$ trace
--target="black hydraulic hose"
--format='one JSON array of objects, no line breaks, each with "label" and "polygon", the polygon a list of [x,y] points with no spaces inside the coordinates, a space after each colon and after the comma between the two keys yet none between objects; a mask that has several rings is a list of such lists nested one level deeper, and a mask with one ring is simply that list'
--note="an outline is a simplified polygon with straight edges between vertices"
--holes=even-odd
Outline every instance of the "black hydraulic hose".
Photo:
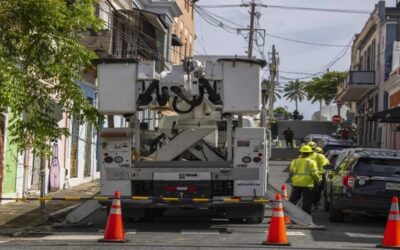
[{"label": "black hydraulic hose", "polygon": [[166,86],[162,87],[161,91],[161,95],[157,94],[157,101],[160,106],[165,106],[167,103],[169,99],[169,92],[168,87],[164,87]]},{"label": "black hydraulic hose", "polygon": [[193,105],[193,100],[191,100],[188,98],[183,94],[181,89],[180,88],[176,86],[173,86],[170,88],[172,92],[173,92],[189,105]]},{"label": "black hydraulic hose", "polygon": [[[199,106],[202,102],[204,97],[204,87],[201,83],[199,86],[199,91],[200,95],[198,97],[194,97],[192,98],[194,99],[190,100],[184,95],[179,87],[175,86],[171,87],[171,91],[172,91],[177,95],[174,99],[172,105],[174,111],[180,114],[185,114],[189,113],[193,111],[195,107]],[[190,105],[190,108],[187,110],[181,110],[177,107],[178,97],[179,97],[188,104]]]},{"label": "black hydraulic hose", "polygon": [[149,86],[144,92],[145,93],[140,94],[138,98],[137,103],[139,106],[142,105],[147,105],[153,100],[152,96],[151,96],[155,89],[158,96],[159,81],[157,80],[153,80]]},{"label": "black hydraulic hose", "polygon": [[163,132],[162,134],[158,136],[151,142],[150,149],[150,154],[154,153],[155,152],[157,148],[157,144],[161,141],[161,139],[165,138],[166,136]]},{"label": "black hydraulic hose", "polygon": [[215,92],[217,91],[213,89],[210,84],[209,81],[203,78],[202,77],[199,81],[205,88],[206,89],[209,96],[209,100],[214,104],[217,105],[221,105],[222,103],[221,97]]},{"label": "black hydraulic hose", "polygon": [[[174,111],[178,113],[179,114],[186,114],[192,112],[196,106],[192,104],[192,106],[191,104],[188,110],[181,110],[177,107],[178,97],[179,96],[175,96],[173,100],[172,106]],[[192,102],[195,102],[195,98],[194,96]]]}]

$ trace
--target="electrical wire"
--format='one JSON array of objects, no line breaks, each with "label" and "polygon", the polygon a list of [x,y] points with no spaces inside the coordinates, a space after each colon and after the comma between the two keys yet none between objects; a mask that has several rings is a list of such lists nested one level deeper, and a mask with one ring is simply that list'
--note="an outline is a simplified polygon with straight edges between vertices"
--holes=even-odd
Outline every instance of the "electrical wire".
[{"label": "electrical wire", "polygon": [[[229,25],[223,23],[222,21],[224,21],[229,23],[232,25],[236,25],[234,26],[229,26],[233,31],[234,30],[236,30],[236,32],[240,29],[245,28],[245,26],[243,26],[230,20],[219,15],[215,13],[198,6],[194,7],[202,12],[206,12],[209,16],[213,16],[216,18],[220,19],[217,23],[211,24],[216,27],[221,27],[221,23],[222,23],[224,27],[229,27],[227,26]],[[266,36],[272,37],[274,38],[292,42],[298,43],[315,46],[330,47],[347,47],[347,45],[328,44],[315,42],[303,41],[285,37],[274,34],[269,33],[265,33]],[[260,37],[262,37],[262,42],[261,43],[265,42],[265,36],[261,35],[260,36],[260,31],[255,31],[257,38],[255,39],[256,43],[259,42]],[[257,29],[259,29],[259,21]],[[228,32],[233,33],[231,30]]]},{"label": "electrical wire", "polygon": [[279,75],[282,79],[289,80],[302,80],[307,79],[318,76],[322,74],[326,73],[327,70],[335,64],[346,55],[348,50],[351,46],[352,40],[353,42],[353,37],[352,37],[349,42],[347,46],[348,47],[343,48],[330,62],[322,67],[322,69],[315,73],[311,74],[308,75],[304,77],[294,78],[289,77],[279,74]]},{"label": "electrical wire", "polygon": [[292,42],[304,44],[309,45],[315,46],[332,47],[347,47],[347,45],[341,45],[327,44],[321,43],[309,42],[297,40],[284,37],[268,33],[266,33],[266,37],[267,36],[283,40]]},{"label": "electrical wire", "polygon": [[[257,6],[260,6],[266,8],[274,8],[283,9],[294,10],[311,11],[330,12],[337,13],[358,14],[370,14],[370,11],[366,10],[351,10],[341,9],[321,8],[317,8],[293,6],[285,6],[275,5],[257,4]],[[242,7],[248,7],[252,6],[249,4],[238,4],[236,5],[201,5],[198,7],[205,8],[223,8]]]}]

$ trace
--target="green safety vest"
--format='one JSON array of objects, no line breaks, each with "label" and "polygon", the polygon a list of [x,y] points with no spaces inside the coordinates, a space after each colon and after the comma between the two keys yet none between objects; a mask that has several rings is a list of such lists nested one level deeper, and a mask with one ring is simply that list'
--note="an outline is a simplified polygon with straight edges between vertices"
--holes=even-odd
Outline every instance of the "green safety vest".
[{"label": "green safety vest", "polygon": [[324,166],[328,164],[329,164],[329,162],[327,158],[322,154],[314,152],[309,158],[313,160],[314,160],[317,165],[318,170],[320,175],[323,175],[325,172]]},{"label": "green safety vest", "polygon": [[291,182],[293,187],[314,187],[314,182],[316,182],[320,181],[320,178],[318,169],[316,163],[312,159],[308,158],[298,158],[294,160],[293,160],[290,165],[290,171],[292,175]]}]

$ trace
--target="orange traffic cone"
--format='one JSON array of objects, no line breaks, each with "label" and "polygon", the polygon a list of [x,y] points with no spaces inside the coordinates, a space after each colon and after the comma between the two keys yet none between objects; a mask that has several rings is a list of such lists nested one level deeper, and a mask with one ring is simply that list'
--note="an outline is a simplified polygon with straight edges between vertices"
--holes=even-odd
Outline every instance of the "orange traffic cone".
[{"label": "orange traffic cone", "polygon": [[379,245],[376,247],[387,248],[395,248],[400,249],[400,215],[398,202],[398,197],[395,196],[392,198],[392,202],[384,234],[384,238],[382,244],[383,245]]},{"label": "orange traffic cone", "polygon": [[[283,184],[282,183],[281,190],[282,199],[287,201],[288,200],[287,189],[286,191],[286,186],[287,185]],[[290,217],[288,217],[285,213],[284,218],[286,224],[291,224],[291,220]]]},{"label": "orange traffic cone", "polygon": [[286,228],[284,218],[284,214],[282,205],[282,201],[281,194],[277,193],[275,196],[275,201],[276,203],[273,209],[271,221],[267,237],[267,240],[263,242],[263,245],[272,245],[289,246],[290,244],[288,241],[286,233]]},{"label": "orange traffic cone", "polygon": [[106,228],[104,234],[104,238],[99,240],[99,242],[126,242],[125,238],[123,222],[120,197],[120,192],[116,190],[114,197],[109,215],[107,221]]}]

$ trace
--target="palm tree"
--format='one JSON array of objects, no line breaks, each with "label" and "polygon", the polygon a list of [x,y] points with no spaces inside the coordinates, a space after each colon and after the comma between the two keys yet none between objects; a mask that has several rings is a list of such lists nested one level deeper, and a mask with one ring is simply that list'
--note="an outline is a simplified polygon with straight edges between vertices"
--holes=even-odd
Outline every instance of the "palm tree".
[{"label": "palm tree", "polygon": [[304,90],[304,82],[300,82],[298,79],[295,81],[290,81],[285,85],[283,90],[284,92],[284,97],[291,101],[295,101],[296,110],[298,111],[298,102],[300,102],[304,100],[306,96],[306,94]]},{"label": "palm tree", "polygon": [[[265,101],[266,103],[268,100],[268,98],[271,91],[272,86],[273,87],[269,80],[264,79],[262,82],[262,87],[263,91],[265,91],[267,97]],[[282,97],[282,87],[277,83],[276,83],[273,90],[274,94],[273,102],[276,102],[277,99],[281,99]]]}]

